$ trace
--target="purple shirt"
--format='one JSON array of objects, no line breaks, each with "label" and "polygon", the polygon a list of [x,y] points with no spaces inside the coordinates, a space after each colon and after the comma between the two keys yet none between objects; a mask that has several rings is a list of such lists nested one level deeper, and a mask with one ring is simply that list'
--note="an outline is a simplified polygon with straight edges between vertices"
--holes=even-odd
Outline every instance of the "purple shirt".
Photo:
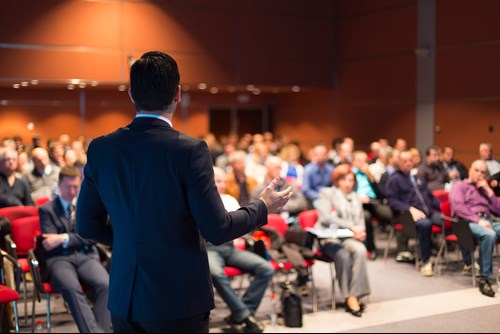
[{"label": "purple shirt", "polygon": [[500,201],[496,198],[494,194],[489,198],[483,189],[479,189],[467,179],[462,181],[455,181],[449,195],[450,204],[452,212],[452,215],[465,219],[472,222],[479,222],[480,218],[477,214],[480,213],[500,215]]}]

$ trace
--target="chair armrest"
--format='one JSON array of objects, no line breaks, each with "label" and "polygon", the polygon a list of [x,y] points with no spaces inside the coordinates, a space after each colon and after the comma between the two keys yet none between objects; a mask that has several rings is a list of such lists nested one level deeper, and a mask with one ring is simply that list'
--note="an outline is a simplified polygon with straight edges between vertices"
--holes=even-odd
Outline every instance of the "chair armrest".
[{"label": "chair armrest", "polygon": [[28,252],[28,260],[30,271],[31,276],[32,274],[33,283],[35,287],[34,292],[34,298],[36,298],[38,302],[40,302],[42,293],[45,293],[45,289],[43,287],[39,265],[34,249],[30,249]]},{"label": "chair armrest", "polygon": [[[0,257],[0,261],[4,261],[3,260],[3,259],[7,259],[11,263],[13,267],[14,279],[14,283],[15,289],[16,291],[20,291],[21,272],[21,268],[16,258],[7,253],[2,252]],[[2,269],[3,267],[3,262],[2,263]],[[4,284],[4,282],[1,283]],[[2,279],[3,281],[3,276]]]},{"label": "chair armrest", "polygon": [[450,221],[450,222],[454,223],[458,223],[459,221],[459,219],[452,217],[441,214],[441,218],[444,220]]},{"label": "chair armrest", "polygon": [[101,264],[105,267],[105,269],[109,272],[112,255],[111,249],[109,247],[102,244],[96,243],[96,247],[98,252]]},{"label": "chair armrest", "polygon": [[9,255],[17,260],[17,246],[15,242],[13,240],[11,235],[9,234],[8,234],[4,236],[4,238],[6,246],[6,251]]}]

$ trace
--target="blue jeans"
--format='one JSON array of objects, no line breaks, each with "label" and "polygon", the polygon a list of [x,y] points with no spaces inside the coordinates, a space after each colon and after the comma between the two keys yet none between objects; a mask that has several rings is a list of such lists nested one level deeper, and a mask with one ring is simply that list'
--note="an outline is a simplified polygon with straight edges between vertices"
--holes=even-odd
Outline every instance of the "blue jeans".
[{"label": "blue jeans", "polygon": [[423,262],[427,262],[429,260],[431,253],[431,249],[432,245],[431,241],[432,231],[432,225],[442,226],[441,213],[434,211],[430,217],[422,218],[416,222],[417,235],[419,240],[421,259]]},{"label": "blue jeans", "polygon": [[479,244],[479,253],[480,275],[482,277],[489,278],[493,273],[492,261],[494,249],[497,239],[500,239],[500,222],[494,222],[490,219],[486,219],[492,224],[492,229],[487,228],[482,226],[474,222],[469,222],[470,229],[474,238]]},{"label": "blue jeans", "polygon": [[[271,264],[258,255],[249,251],[243,251],[235,249],[232,245],[223,244],[225,245],[217,246],[210,245],[207,252],[212,280],[216,290],[231,310],[232,320],[238,323],[244,320],[251,314],[255,313],[270,282],[274,274],[274,270]],[[224,266],[229,266],[237,268],[246,273],[250,273],[253,277],[251,283],[241,300],[232,287],[229,280],[224,271]]]}]

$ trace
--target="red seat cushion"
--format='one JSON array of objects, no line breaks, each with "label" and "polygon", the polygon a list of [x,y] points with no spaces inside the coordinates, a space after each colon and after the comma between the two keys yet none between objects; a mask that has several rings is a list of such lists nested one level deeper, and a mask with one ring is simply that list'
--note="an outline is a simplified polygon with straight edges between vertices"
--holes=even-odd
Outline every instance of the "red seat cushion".
[{"label": "red seat cushion", "polygon": [[18,260],[18,264],[19,264],[23,273],[26,273],[30,271],[28,260],[25,258],[19,258]]},{"label": "red seat cushion", "polygon": [[224,267],[224,273],[229,277],[235,276],[243,274],[244,273],[240,270],[234,267],[231,267],[228,266]]},{"label": "red seat cushion", "polygon": [[0,303],[6,303],[18,300],[20,299],[20,295],[14,290],[10,288],[3,285],[0,285]]}]

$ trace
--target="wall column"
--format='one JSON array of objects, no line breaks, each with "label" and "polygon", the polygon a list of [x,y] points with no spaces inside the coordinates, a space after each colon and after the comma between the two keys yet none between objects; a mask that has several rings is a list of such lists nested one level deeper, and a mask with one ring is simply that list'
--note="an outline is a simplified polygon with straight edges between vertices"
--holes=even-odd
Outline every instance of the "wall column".
[{"label": "wall column", "polygon": [[417,46],[415,50],[417,66],[416,85],[417,89],[416,98],[416,146],[423,151],[428,147],[434,144],[435,95],[435,38],[436,0],[418,0],[418,16],[417,29],[418,33]]}]

